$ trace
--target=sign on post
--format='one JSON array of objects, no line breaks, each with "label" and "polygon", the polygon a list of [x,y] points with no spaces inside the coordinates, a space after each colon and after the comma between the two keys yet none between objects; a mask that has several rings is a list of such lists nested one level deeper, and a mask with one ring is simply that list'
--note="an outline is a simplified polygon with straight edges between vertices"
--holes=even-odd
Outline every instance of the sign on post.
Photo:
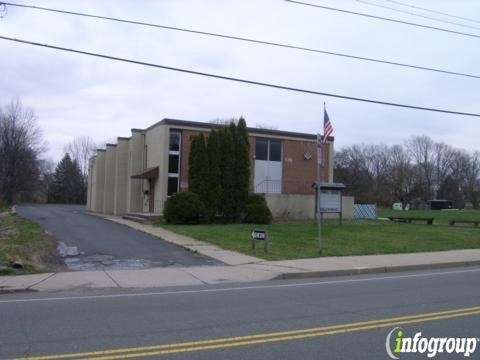
[{"label": "sign on post", "polygon": [[319,202],[320,204],[319,209],[321,213],[341,213],[342,198],[340,190],[321,190],[321,195],[319,198]]},{"label": "sign on post", "polygon": [[261,230],[253,229],[251,233],[252,245],[252,249],[255,250],[256,246],[256,241],[263,241],[264,243],[264,248],[265,252],[268,252],[268,235],[266,231],[265,230]]}]

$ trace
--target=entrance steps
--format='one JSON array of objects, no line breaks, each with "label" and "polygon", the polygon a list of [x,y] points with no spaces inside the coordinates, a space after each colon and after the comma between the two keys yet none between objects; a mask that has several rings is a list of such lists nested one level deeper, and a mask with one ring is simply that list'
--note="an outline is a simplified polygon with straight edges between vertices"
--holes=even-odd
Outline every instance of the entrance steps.
[{"label": "entrance steps", "polygon": [[159,214],[153,213],[143,213],[136,212],[132,213],[126,213],[128,214],[122,216],[123,219],[125,219],[137,222],[143,224],[152,224],[153,222],[154,221],[162,218],[163,217]]}]

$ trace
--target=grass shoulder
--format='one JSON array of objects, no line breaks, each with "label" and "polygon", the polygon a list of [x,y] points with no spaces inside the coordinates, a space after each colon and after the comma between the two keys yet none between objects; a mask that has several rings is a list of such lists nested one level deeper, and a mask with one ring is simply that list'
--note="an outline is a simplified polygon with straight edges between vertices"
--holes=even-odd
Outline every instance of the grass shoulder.
[{"label": "grass shoulder", "polygon": [[[0,213],[0,275],[15,275],[49,271],[51,268],[50,262],[55,255],[55,240],[46,235],[42,227],[37,224],[13,214],[6,212]],[[16,268],[12,265],[16,262],[22,265]]]},{"label": "grass shoulder", "polygon": [[[480,248],[480,229],[471,227],[451,227],[447,225],[434,225],[397,223],[379,220],[365,221],[345,221],[342,226],[333,220],[326,220],[322,229],[323,247],[322,256],[340,256],[421,252]],[[319,257],[317,233],[317,226],[312,222],[297,222],[295,223],[279,223],[257,226],[247,224],[179,225],[156,224],[171,231],[242,253],[270,260],[277,260]],[[260,245],[255,251],[251,249],[250,231],[254,228],[266,230],[269,236],[269,252],[265,253]]]},{"label": "grass shoulder", "polygon": [[434,224],[444,225],[447,224],[450,219],[461,220],[473,220],[480,221],[480,210],[416,210],[402,211],[387,209],[378,209],[378,218],[385,218],[391,216],[413,217],[434,218]]}]

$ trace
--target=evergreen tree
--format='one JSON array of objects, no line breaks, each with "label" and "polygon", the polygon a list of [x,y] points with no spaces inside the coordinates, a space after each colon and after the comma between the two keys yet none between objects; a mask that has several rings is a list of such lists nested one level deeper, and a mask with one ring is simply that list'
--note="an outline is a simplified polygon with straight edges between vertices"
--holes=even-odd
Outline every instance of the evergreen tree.
[{"label": "evergreen tree", "polygon": [[219,140],[221,151],[221,160],[220,164],[221,178],[221,186],[222,190],[221,199],[221,214],[228,219],[235,219],[235,202],[234,191],[235,181],[234,177],[235,161],[235,153],[233,135],[229,126],[219,131]]},{"label": "evergreen tree", "polygon": [[199,187],[198,175],[199,176],[197,157],[198,139],[196,135],[191,142],[189,156],[188,179],[188,190],[198,195]]},{"label": "evergreen tree", "polygon": [[236,125],[233,121],[219,131],[212,130],[206,142],[204,135],[200,134],[193,139],[189,156],[189,191],[198,194],[208,211],[208,216],[212,219],[217,213],[222,215],[225,219],[232,221],[238,221],[244,212],[249,191],[250,169],[248,133],[245,121],[242,117]]},{"label": "evergreen tree", "polygon": [[244,211],[249,192],[250,176],[249,140],[246,122],[241,117],[236,127],[235,136],[235,161],[234,174],[235,184],[234,188],[235,206],[235,214],[238,220]]},{"label": "evergreen tree", "polygon": [[216,131],[212,130],[208,138],[207,143],[208,165],[207,194],[207,200],[205,204],[209,212],[210,217],[213,218],[217,212],[220,212],[222,188],[221,185],[221,170],[220,166],[221,162],[221,154],[219,141],[219,137]]},{"label": "evergreen tree", "polygon": [[80,167],[76,161],[72,161],[69,154],[67,153],[58,164],[53,175],[53,182],[51,186],[51,192],[50,197],[53,202],[70,204],[75,203],[83,203],[83,182]]},{"label": "evergreen tree", "polygon": [[201,200],[205,203],[207,200],[208,178],[208,158],[204,133],[201,133],[193,139],[189,159],[189,191],[193,192],[200,196]]}]

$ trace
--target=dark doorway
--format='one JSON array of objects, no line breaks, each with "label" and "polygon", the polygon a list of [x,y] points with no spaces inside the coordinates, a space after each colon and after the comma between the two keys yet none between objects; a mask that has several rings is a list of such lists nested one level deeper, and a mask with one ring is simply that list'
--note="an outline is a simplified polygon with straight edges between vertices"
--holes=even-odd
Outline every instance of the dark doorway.
[{"label": "dark doorway", "polygon": [[149,213],[154,213],[155,211],[155,179],[149,179]]}]

